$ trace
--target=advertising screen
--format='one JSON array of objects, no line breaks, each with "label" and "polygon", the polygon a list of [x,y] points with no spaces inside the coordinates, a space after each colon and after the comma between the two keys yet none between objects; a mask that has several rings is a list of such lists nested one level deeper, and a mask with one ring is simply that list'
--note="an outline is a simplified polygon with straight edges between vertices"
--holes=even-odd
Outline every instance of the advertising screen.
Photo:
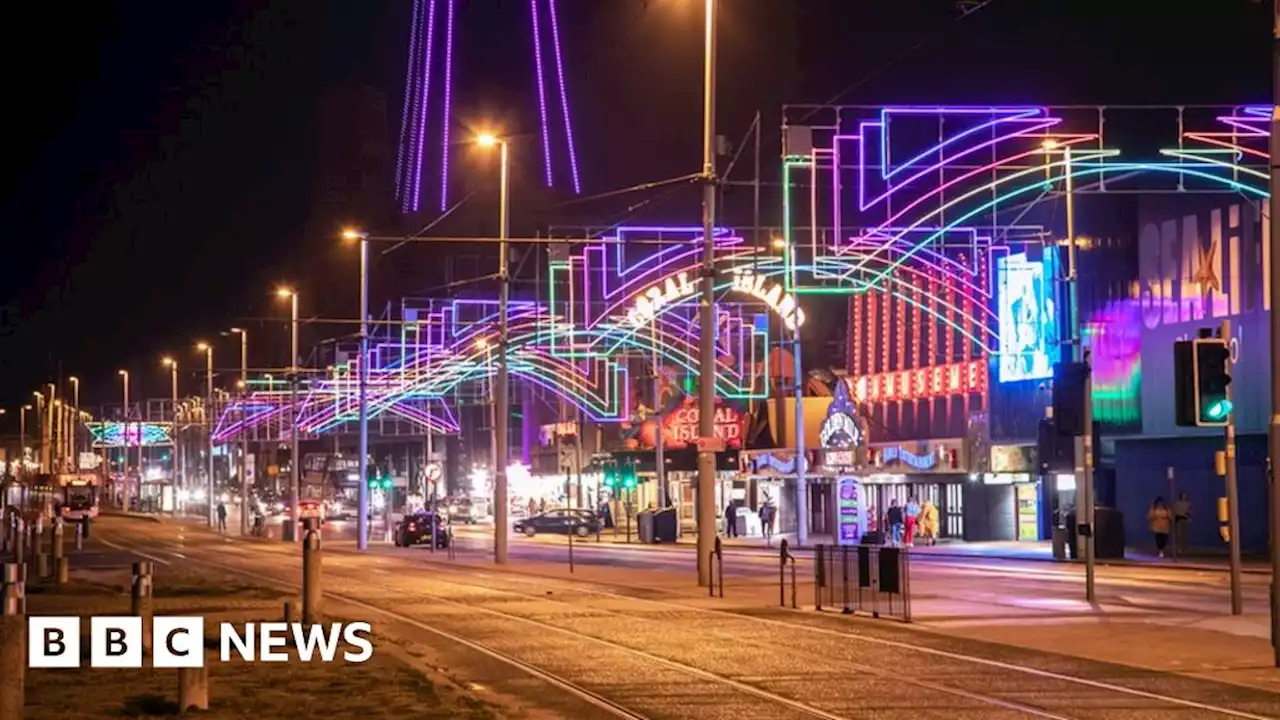
[{"label": "advertising screen", "polygon": [[[1058,353],[1056,310],[1054,306],[1051,265],[1043,261],[1029,262],[1025,254],[1016,254],[996,258],[999,335],[999,381],[1004,382],[1050,378]],[[1051,253],[1046,253],[1045,259],[1052,258]]]}]

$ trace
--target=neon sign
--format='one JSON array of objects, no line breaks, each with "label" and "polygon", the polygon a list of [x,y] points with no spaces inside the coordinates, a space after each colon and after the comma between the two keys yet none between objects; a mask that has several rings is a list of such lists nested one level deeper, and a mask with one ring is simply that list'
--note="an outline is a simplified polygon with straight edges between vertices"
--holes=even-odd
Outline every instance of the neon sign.
[{"label": "neon sign", "polygon": [[987,384],[985,360],[972,360],[967,362],[862,376],[851,379],[855,396],[861,401],[877,402],[909,401],[984,392]]},{"label": "neon sign", "polygon": [[[686,403],[665,418],[663,428],[664,447],[678,447],[693,444],[700,436],[699,429],[700,411],[693,399],[689,399]],[[714,436],[723,441],[727,447],[736,448],[741,447],[745,431],[745,415],[734,408],[727,406],[720,406],[715,409],[714,420]]]},{"label": "neon sign", "polygon": [[[731,289],[750,296],[764,303],[780,317],[787,329],[793,331],[805,321],[805,315],[797,304],[794,296],[786,292],[782,285],[754,272],[749,268],[736,268],[730,271],[732,279]],[[681,272],[647,289],[637,296],[631,309],[627,315],[627,322],[635,328],[651,323],[665,306],[675,304],[694,296],[699,290],[688,272]]]},{"label": "neon sign", "polygon": [[928,470],[936,468],[939,462],[938,449],[923,455],[917,455],[906,449],[899,446],[886,448],[882,451],[881,464],[889,465],[895,462],[900,462],[918,470]]}]

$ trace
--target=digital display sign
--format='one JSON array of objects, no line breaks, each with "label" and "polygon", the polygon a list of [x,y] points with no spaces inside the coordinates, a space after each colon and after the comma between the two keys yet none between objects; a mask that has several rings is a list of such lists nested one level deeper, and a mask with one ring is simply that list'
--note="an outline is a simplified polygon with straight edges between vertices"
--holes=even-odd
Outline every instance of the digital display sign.
[{"label": "digital display sign", "polygon": [[1058,355],[1056,310],[1053,293],[1051,251],[1046,251],[1044,261],[1029,261],[1024,253],[996,258],[999,335],[999,377],[1000,383],[1051,378]]}]

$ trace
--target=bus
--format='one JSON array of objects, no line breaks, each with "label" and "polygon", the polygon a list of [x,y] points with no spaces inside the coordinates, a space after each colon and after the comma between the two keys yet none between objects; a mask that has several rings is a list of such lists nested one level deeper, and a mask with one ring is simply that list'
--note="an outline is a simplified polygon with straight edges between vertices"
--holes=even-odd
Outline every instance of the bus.
[{"label": "bus", "polygon": [[99,501],[98,475],[90,473],[69,473],[65,474],[41,474],[5,481],[2,501],[6,514],[15,512],[21,514],[26,522],[49,521],[57,514],[67,521],[79,522],[98,517]]},{"label": "bus", "polygon": [[300,517],[318,516],[322,519],[345,519],[354,515],[359,485],[359,457],[328,453],[311,453],[304,457],[303,470],[299,495],[299,505]]},{"label": "bus", "polygon": [[64,520],[77,522],[97,518],[99,511],[99,498],[98,475],[89,473],[56,474],[54,482],[58,489],[58,498],[61,502],[61,514]]}]

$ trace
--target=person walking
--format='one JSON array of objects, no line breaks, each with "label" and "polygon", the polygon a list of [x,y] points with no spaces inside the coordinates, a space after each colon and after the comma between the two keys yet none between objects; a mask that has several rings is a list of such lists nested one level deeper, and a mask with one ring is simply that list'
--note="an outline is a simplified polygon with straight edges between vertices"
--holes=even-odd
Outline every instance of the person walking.
[{"label": "person walking", "polygon": [[939,533],[939,520],[937,507],[929,501],[925,501],[919,515],[919,521],[920,534],[927,545],[931,546],[936,545],[936,541]]},{"label": "person walking", "polygon": [[904,523],[905,545],[909,548],[914,546],[914,539],[918,518],[921,512],[921,507],[913,495],[907,499],[907,503],[904,509]]},{"label": "person walking", "polygon": [[218,504],[216,509],[218,521],[218,528],[220,532],[226,532],[227,528],[227,509],[225,503],[220,501]]},{"label": "person walking", "polygon": [[767,544],[771,544],[771,540],[773,535],[773,530],[774,509],[770,501],[766,501],[760,509],[759,515],[761,523],[762,532]]},{"label": "person walking", "polygon": [[1174,521],[1174,547],[1178,555],[1185,555],[1188,546],[1189,528],[1192,512],[1192,504],[1186,492],[1181,492],[1173,507]]},{"label": "person walking", "polygon": [[1159,557],[1163,559],[1170,532],[1172,528],[1173,514],[1162,497],[1157,496],[1148,513],[1149,526],[1153,534]]},{"label": "person walking", "polygon": [[890,506],[886,514],[886,521],[889,526],[890,530],[889,544],[894,547],[901,547],[903,530],[903,510],[896,498],[891,500]]},{"label": "person walking", "polygon": [[725,537],[737,537],[736,516],[736,506],[731,500],[726,506],[724,511]]}]

